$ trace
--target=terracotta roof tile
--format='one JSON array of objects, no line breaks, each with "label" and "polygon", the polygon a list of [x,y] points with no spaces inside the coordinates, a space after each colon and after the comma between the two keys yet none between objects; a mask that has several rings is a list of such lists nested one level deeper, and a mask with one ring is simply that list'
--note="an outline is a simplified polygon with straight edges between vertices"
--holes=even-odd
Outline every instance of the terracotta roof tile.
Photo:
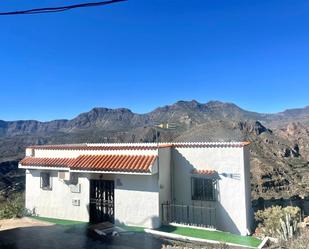
[{"label": "terracotta roof tile", "polygon": [[70,163],[70,168],[74,170],[75,169],[80,169],[78,170],[87,169],[85,170],[112,171],[147,172],[149,172],[149,168],[154,162],[157,156],[153,155],[82,155],[77,157],[71,165]]},{"label": "terracotta roof tile", "polygon": [[73,161],[76,159],[72,158],[41,158],[29,157],[25,157],[24,159],[20,161],[20,164],[24,166],[43,166],[60,167],[65,167]]},{"label": "terracotta roof tile", "polygon": [[154,162],[157,157],[156,155],[82,155],[75,158],[43,158],[27,157],[20,161],[21,166],[34,166],[57,167],[67,167],[73,170],[84,170],[107,171],[112,171],[135,172],[143,172],[145,173],[150,172],[150,168]]},{"label": "terracotta roof tile", "polygon": [[211,175],[217,172],[214,170],[200,170],[194,169],[193,171],[192,169],[192,174],[207,175]]}]

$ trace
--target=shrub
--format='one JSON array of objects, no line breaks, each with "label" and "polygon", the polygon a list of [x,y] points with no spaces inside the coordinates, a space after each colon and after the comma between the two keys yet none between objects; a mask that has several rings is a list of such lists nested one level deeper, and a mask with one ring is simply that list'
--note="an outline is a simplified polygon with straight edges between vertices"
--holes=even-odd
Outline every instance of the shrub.
[{"label": "shrub", "polygon": [[285,244],[284,243],[285,248],[293,248],[302,249],[306,249],[308,248],[309,240],[309,229],[305,230],[295,239],[288,240]]},{"label": "shrub", "polygon": [[24,212],[24,200],[23,196],[19,195],[14,195],[14,196],[7,200],[7,202],[3,205],[1,206],[0,211],[0,219],[19,218],[23,216]]},{"label": "shrub", "polygon": [[300,210],[298,207],[294,207],[290,206],[283,208],[279,206],[273,206],[264,210],[260,210],[255,213],[255,219],[259,222],[258,229],[261,234],[265,236],[279,237],[285,240],[292,237],[296,234],[298,230],[297,225],[300,220]]},{"label": "shrub", "polygon": [[289,239],[286,241],[280,241],[280,243],[278,244],[274,244],[270,247],[268,248],[275,249],[306,249],[308,248],[309,240],[309,230],[308,228],[301,231],[299,236],[295,238]]}]

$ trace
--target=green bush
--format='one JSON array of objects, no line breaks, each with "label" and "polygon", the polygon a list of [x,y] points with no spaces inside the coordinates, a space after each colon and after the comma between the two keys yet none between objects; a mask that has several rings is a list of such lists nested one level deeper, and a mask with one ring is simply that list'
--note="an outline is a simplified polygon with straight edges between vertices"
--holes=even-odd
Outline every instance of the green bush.
[{"label": "green bush", "polygon": [[24,213],[24,200],[23,196],[19,195],[15,195],[7,200],[7,202],[3,204],[0,208],[0,219],[21,218],[19,217],[22,217]]},{"label": "green bush", "polygon": [[296,234],[298,229],[297,225],[300,220],[300,210],[298,207],[294,207],[290,206],[283,208],[279,206],[273,206],[264,210],[260,210],[255,213],[255,218],[259,223],[258,230],[261,235],[274,237],[281,238],[285,240],[292,237]]}]

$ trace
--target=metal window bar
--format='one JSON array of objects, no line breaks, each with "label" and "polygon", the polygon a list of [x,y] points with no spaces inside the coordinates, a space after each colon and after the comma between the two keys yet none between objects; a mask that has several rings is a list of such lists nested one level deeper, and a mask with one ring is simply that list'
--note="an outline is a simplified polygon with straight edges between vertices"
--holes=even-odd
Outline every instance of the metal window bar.
[{"label": "metal window bar", "polygon": [[162,223],[165,224],[175,223],[193,226],[196,226],[212,228],[216,228],[216,209],[213,207],[208,207],[203,205],[201,202],[200,205],[189,205],[166,202],[162,204],[161,208],[162,212]]},{"label": "metal window bar", "polygon": [[48,172],[41,172],[40,175],[40,188],[44,190],[52,190],[52,178],[50,173]]},{"label": "metal window bar", "polygon": [[192,200],[199,201],[215,201],[216,199],[216,193],[217,183],[216,179],[211,179],[195,177],[192,177],[191,180],[191,196]]}]

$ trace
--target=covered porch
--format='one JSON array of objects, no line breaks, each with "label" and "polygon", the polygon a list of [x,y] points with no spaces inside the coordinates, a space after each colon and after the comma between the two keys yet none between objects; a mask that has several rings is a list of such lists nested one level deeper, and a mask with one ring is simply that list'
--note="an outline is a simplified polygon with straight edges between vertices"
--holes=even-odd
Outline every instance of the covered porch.
[{"label": "covered porch", "polygon": [[[85,154],[72,158],[27,157],[20,162],[20,168],[24,168],[29,169],[27,188],[33,192],[35,190],[37,198],[30,195],[31,191],[28,191],[26,207],[31,210],[35,207],[36,215],[54,218],[88,221],[95,223],[104,222],[108,221],[117,224],[136,226],[140,226],[152,228],[159,227],[161,223],[159,217],[159,191],[158,156],[154,150],[151,154],[138,153],[124,154],[109,154],[89,155]],[[49,208],[51,204],[55,208]],[[45,201],[47,198],[49,202]]]}]

